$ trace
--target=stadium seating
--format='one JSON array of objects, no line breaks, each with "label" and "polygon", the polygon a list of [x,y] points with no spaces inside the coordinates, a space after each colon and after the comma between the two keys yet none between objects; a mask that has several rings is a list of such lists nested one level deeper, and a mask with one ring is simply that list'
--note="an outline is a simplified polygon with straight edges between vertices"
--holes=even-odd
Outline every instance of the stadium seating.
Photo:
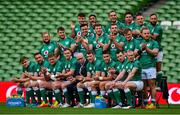
[{"label": "stadium seating", "polygon": [[166,1],[164,5],[163,5],[159,8],[156,11],[161,22],[161,24],[164,28],[163,38],[162,43],[164,55],[163,65],[163,69],[165,73],[168,77],[168,81],[173,82],[179,82],[180,80],[179,72],[180,74],[180,72],[178,68],[180,67],[179,65],[180,65],[179,57],[180,57],[179,51],[180,41],[179,39],[180,35],[179,28],[180,30],[180,22],[179,24],[180,16],[180,9],[179,4],[180,6],[180,1],[178,0],[169,0],[167,1]]},{"label": "stadium seating", "polygon": [[180,65],[179,67],[180,63],[180,59],[179,61],[180,56],[179,52],[180,48],[179,49],[180,44],[180,40],[179,39],[180,35],[179,30],[175,27],[172,26],[170,27],[166,30],[164,30],[164,33],[162,43],[164,55],[163,66],[163,70],[168,77],[168,81],[171,82],[178,82],[179,80],[179,76],[180,70],[179,72]]},{"label": "stadium seating", "polygon": [[77,1],[69,0],[63,1],[53,0],[49,1],[41,0],[30,0],[32,1],[19,0],[17,1],[8,0],[4,1],[1,1],[0,8],[0,46],[1,44],[0,51],[1,54],[0,57],[1,60],[0,65],[1,70],[0,73],[1,78],[5,78],[5,80],[10,80],[11,76],[15,76],[20,74],[21,67],[19,63],[19,57],[25,55],[31,57],[33,56],[33,52],[38,49],[41,45],[41,32],[49,31],[53,37],[54,40],[57,40],[56,29],[60,26],[64,26],[68,35],[71,32],[70,27],[70,21],[77,21],[77,14],[80,12],[84,12],[88,15],[94,13],[98,16],[98,20],[102,22],[102,24],[106,24],[108,20],[108,11],[114,10],[118,12],[119,18],[123,18],[123,14],[127,10],[131,10],[134,12],[138,11],[140,7],[146,4],[148,0],[140,0],[129,2],[131,0],[120,0],[122,1],[116,0],[110,1],[106,0],[96,1],[93,0],[89,1]]},{"label": "stadium seating", "polygon": [[180,1],[178,0],[168,0],[167,2],[158,9],[156,11],[158,15],[160,20],[162,21],[166,20],[175,21],[180,20],[180,15],[179,15],[180,13],[180,9],[179,4],[180,6]]}]

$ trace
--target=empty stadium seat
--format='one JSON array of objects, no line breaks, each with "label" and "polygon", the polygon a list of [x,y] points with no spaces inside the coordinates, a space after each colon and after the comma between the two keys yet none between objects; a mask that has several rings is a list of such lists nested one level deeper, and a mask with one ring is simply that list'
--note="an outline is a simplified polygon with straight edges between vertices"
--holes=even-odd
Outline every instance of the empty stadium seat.
[{"label": "empty stadium seat", "polygon": [[173,26],[174,26],[178,29],[180,29],[180,21],[175,21],[173,22]]},{"label": "empty stadium seat", "polygon": [[168,27],[169,27],[173,24],[172,23],[171,21],[161,21],[161,26],[163,26],[167,31]]}]

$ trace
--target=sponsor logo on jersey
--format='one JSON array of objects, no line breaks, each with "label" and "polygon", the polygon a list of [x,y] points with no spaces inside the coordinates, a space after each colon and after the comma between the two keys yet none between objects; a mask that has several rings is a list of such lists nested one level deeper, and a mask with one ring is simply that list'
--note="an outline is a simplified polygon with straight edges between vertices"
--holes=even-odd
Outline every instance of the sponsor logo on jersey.
[{"label": "sponsor logo on jersey", "polygon": [[114,48],[115,48],[115,44],[111,44],[111,47]]},{"label": "sponsor logo on jersey", "polygon": [[44,55],[48,55],[48,51],[47,49],[44,53]]},{"label": "sponsor logo on jersey", "polygon": [[81,36],[81,32],[79,31],[77,34],[77,36]]}]

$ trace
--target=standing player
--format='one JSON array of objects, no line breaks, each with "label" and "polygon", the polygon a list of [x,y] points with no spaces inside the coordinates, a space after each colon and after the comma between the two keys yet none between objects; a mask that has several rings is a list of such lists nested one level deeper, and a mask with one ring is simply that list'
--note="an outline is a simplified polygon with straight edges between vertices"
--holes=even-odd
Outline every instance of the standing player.
[{"label": "standing player", "polygon": [[161,69],[161,65],[163,58],[163,52],[162,48],[161,43],[162,38],[163,30],[160,24],[156,23],[158,22],[158,18],[156,14],[152,14],[151,13],[149,22],[148,26],[150,30],[151,34],[151,38],[158,42],[159,48],[159,52],[156,58],[157,58],[156,66],[157,72],[157,84],[158,82],[157,86],[160,87],[160,83],[161,79],[163,73]]},{"label": "standing player", "polygon": [[125,22],[122,24],[124,24],[123,29],[124,29],[128,28],[132,30],[134,28],[135,24],[134,19],[133,21],[133,16],[132,12],[126,12],[125,15]]},{"label": "standing player", "polygon": [[60,38],[58,42],[57,40],[57,43],[59,47],[60,51],[60,56],[62,60],[64,57],[64,49],[65,49],[69,48],[73,53],[75,51],[76,45],[74,39],[70,37],[66,36],[65,31],[66,30],[62,27],[59,27],[57,30],[57,32]]},{"label": "standing player", "polygon": [[125,54],[125,56],[128,51],[133,51],[137,57],[138,53],[139,47],[139,42],[135,39],[133,38],[132,34],[132,30],[130,29],[125,29],[124,31],[124,35],[126,39],[126,41],[125,41],[123,46],[123,50]]},{"label": "standing player", "polygon": [[132,30],[133,37],[137,39],[140,37],[141,37],[141,30],[143,27],[147,27],[147,23],[144,22],[144,18],[142,14],[140,13],[136,15],[136,22],[133,29]]},{"label": "standing player", "polygon": [[118,32],[120,32],[121,34],[123,27],[123,23],[122,23],[119,21],[118,20],[117,13],[114,11],[110,11],[112,12],[108,12],[110,13],[108,14],[110,22],[109,22],[107,26],[106,24],[106,33],[109,34],[111,33],[110,30],[112,24],[116,24],[117,26]]},{"label": "standing player", "polygon": [[71,31],[72,29],[71,37],[74,38],[76,36],[81,35],[80,25],[83,24],[84,24],[85,20],[86,22],[86,17],[84,13],[79,13],[78,16],[78,24],[74,25],[73,21],[71,24]]},{"label": "standing player", "polygon": [[108,46],[107,48],[107,45],[109,41],[108,35],[105,33],[103,33],[101,24],[97,24],[95,25],[96,37],[95,35],[93,40],[92,40],[90,45],[89,46],[89,50],[93,50],[95,53],[97,59],[99,60],[103,60],[102,55],[103,51],[107,50]]},{"label": "standing player", "polygon": [[[95,25],[98,23],[97,18],[95,14],[91,14],[89,17],[89,33],[95,35],[96,35],[95,30]],[[102,25],[102,30],[105,34],[106,32],[106,31],[104,27]]]},{"label": "standing player", "polygon": [[[144,28],[140,31],[142,32],[142,36],[144,40],[142,41],[141,46],[142,52],[140,56],[140,62],[142,65],[142,75],[141,75],[144,82],[144,86],[145,96],[144,102],[146,106],[146,108],[156,108],[155,103],[156,105],[156,91],[155,87],[156,75],[156,71],[155,64],[156,66],[156,61],[155,57],[157,56],[159,49],[158,43],[150,38],[150,30],[148,28]],[[149,86],[150,88],[150,93],[152,100],[151,98],[152,103],[151,104],[147,104],[148,102],[147,89]]]},{"label": "standing player", "polygon": [[91,40],[92,42],[94,35],[92,36],[88,31],[88,24],[83,24],[80,26],[81,30],[81,35],[80,36],[76,36],[76,41],[75,39],[76,45],[76,51],[79,53],[83,53],[84,56],[86,56],[86,52],[87,53],[89,49],[88,45],[88,43],[89,45]]},{"label": "standing player", "polygon": [[50,34],[47,32],[43,32],[45,33],[42,33],[43,44],[39,50],[39,51],[44,58],[45,59],[47,60],[48,58],[48,54],[49,54],[53,53],[58,54],[58,49],[55,41],[51,41],[50,38]]},{"label": "standing player", "polygon": [[97,20],[96,15],[92,14],[90,15],[89,16],[89,29],[90,33],[96,34],[95,33],[95,25],[97,22]]},{"label": "standing player", "polygon": [[117,25],[116,24],[112,24],[111,27],[111,32],[109,36],[110,40],[107,46],[111,56],[111,58],[113,61],[117,61],[116,53],[123,50],[123,46],[125,41],[126,41],[124,37],[125,36],[120,35],[117,31],[119,31],[117,29]]}]

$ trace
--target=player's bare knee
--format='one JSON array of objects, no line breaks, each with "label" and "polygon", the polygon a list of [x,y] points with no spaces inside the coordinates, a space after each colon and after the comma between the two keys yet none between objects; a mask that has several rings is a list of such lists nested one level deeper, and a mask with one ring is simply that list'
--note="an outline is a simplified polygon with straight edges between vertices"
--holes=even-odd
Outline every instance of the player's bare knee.
[{"label": "player's bare knee", "polygon": [[58,89],[59,88],[59,84],[55,83],[52,85],[53,89]]},{"label": "player's bare knee", "polygon": [[30,87],[30,83],[29,82],[25,82],[24,85],[26,88],[29,87]]},{"label": "player's bare knee", "polygon": [[77,88],[81,88],[82,87],[82,83],[79,82],[77,85]]},{"label": "player's bare knee", "polygon": [[112,85],[112,83],[108,83],[106,84],[105,85],[105,89],[108,90],[109,90]]}]

